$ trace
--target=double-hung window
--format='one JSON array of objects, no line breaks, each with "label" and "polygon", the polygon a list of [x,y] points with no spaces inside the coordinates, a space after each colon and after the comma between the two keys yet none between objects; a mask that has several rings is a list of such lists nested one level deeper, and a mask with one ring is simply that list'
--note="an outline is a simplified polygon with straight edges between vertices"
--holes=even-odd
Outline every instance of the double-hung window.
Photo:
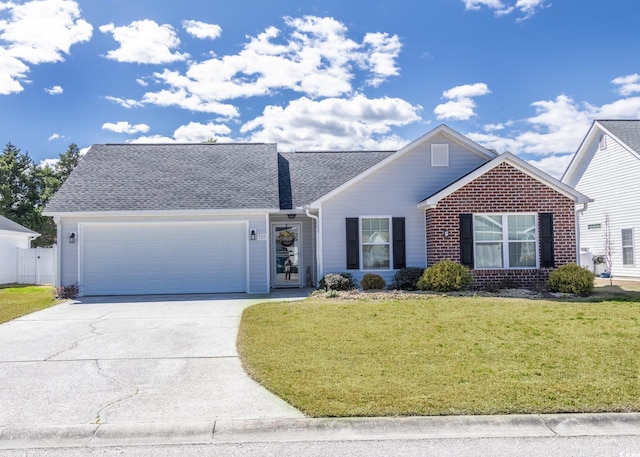
[{"label": "double-hung window", "polygon": [[386,217],[377,217],[373,218],[361,218],[361,234],[362,264],[364,270],[385,270],[391,268],[390,229],[390,218]]},{"label": "double-hung window", "polygon": [[622,241],[622,249],[623,265],[634,265],[634,257],[633,234],[633,229],[621,229]]},{"label": "double-hung window", "polygon": [[537,256],[537,222],[535,214],[522,214],[474,214],[474,250],[475,268],[482,269],[499,269],[536,268],[538,263]]}]

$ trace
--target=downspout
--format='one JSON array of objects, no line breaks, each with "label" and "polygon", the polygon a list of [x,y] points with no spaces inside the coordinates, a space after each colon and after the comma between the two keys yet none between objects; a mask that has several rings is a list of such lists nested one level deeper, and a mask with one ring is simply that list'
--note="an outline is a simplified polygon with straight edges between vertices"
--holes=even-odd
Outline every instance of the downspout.
[{"label": "downspout", "polygon": [[588,202],[586,202],[581,209],[576,210],[575,220],[576,228],[576,241],[577,257],[576,264],[582,266],[580,263],[581,248],[580,245],[580,216],[587,210],[588,206]]},{"label": "downspout", "polygon": [[54,273],[54,287],[61,287],[61,279],[62,249],[62,230],[60,216],[54,216],[53,219],[56,226],[56,240],[55,255],[56,259],[55,263],[56,267]]},{"label": "downspout", "polygon": [[316,286],[323,276],[322,265],[323,265],[322,258],[322,240],[320,234],[320,220],[319,216],[311,213],[311,208],[307,206],[304,207],[306,215],[315,221],[316,231],[315,237],[316,269]]}]

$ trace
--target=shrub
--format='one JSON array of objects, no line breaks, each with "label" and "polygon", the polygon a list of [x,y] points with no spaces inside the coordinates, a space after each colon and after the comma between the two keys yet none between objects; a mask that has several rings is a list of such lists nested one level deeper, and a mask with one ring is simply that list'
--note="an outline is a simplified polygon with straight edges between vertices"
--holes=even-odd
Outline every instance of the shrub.
[{"label": "shrub", "polygon": [[575,264],[566,264],[551,272],[549,276],[548,287],[551,292],[571,293],[579,295],[587,295],[593,292],[595,275],[590,271]]},{"label": "shrub", "polygon": [[426,269],[423,274],[417,285],[420,290],[431,290],[441,292],[457,291],[465,289],[472,283],[473,278],[467,267],[450,260],[443,260],[433,266]]},{"label": "shrub", "polygon": [[405,290],[409,291],[417,289],[417,284],[420,279],[423,275],[424,269],[419,267],[409,267],[398,270],[395,274],[393,280],[389,287],[390,289],[401,290]]},{"label": "shrub", "polygon": [[360,285],[363,290],[383,290],[386,286],[386,282],[380,275],[371,273],[366,273],[360,281]]},{"label": "shrub", "polygon": [[325,275],[321,280],[318,287],[319,289],[323,289],[327,291],[333,290],[334,291],[347,291],[358,287],[351,273],[342,273],[330,274]]},{"label": "shrub", "polygon": [[57,299],[73,299],[77,297],[79,293],[79,285],[77,283],[69,285],[64,285],[54,288],[54,294]]}]

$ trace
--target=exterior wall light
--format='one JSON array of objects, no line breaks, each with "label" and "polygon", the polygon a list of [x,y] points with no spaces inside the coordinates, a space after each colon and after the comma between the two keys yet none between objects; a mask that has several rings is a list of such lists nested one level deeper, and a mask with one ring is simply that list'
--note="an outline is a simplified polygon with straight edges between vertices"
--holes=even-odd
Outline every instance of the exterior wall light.
[{"label": "exterior wall light", "polygon": [[448,238],[449,236],[449,232],[446,228],[443,232],[443,236],[444,238]]},{"label": "exterior wall light", "polygon": [[76,241],[76,234],[75,232],[71,232],[69,238],[69,243],[74,244]]},{"label": "exterior wall light", "polygon": [[250,240],[256,240],[256,233],[255,229],[251,229],[250,232]]}]

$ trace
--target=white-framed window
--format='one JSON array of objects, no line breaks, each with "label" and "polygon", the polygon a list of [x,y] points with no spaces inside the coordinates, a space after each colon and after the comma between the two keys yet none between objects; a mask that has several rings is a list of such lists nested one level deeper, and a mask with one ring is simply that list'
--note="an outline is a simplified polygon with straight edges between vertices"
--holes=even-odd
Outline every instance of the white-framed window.
[{"label": "white-framed window", "polygon": [[431,144],[431,167],[449,167],[449,144]]},{"label": "white-framed window", "polygon": [[587,229],[590,230],[600,230],[601,228],[601,223],[596,223],[594,224],[588,224]]},{"label": "white-framed window", "polygon": [[361,262],[362,270],[386,270],[391,269],[391,246],[390,242],[391,224],[391,217],[364,217],[360,218]]},{"label": "white-framed window", "polygon": [[475,214],[473,219],[474,239],[474,249],[475,269],[503,269],[536,268],[538,264],[537,243],[537,214],[516,213],[514,214]]},{"label": "white-framed window", "polygon": [[633,234],[633,229],[621,229],[622,243],[622,249],[623,265],[634,265],[634,257]]}]

